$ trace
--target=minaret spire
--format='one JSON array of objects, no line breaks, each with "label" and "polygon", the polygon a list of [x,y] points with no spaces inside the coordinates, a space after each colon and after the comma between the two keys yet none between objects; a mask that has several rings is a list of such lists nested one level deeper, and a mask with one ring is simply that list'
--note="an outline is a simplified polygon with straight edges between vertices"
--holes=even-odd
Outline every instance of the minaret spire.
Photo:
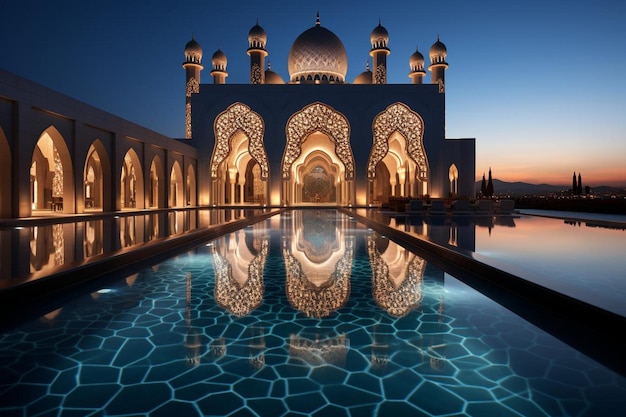
[{"label": "minaret spire", "polygon": [[319,12],[318,10],[316,17],[316,26],[320,26],[321,25],[320,21],[320,17]]}]

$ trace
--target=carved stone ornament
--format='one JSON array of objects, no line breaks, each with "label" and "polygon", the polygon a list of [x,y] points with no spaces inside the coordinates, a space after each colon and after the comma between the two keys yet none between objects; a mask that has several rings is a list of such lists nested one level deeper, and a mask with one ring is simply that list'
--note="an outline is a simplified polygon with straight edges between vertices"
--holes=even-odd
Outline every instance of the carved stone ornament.
[{"label": "carved stone ornament", "polygon": [[384,111],[378,114],[374,120],[373,126],[374,142],[369,158],[367,171],[368,179],[374,179],[376,175],[376,166],[386,155],[389,150],[389,138],[396,131],[403,135],[407,143],[407,152],[419,168],[421,177],[427,178],[428,168],[428,164],[423,144],[423,121],[420,116],[403,103],[395,103],[390,106]]},{"label": "carved stone ornament", "polygon": [[261,69],[259,65],[255,63],[255,64],[252,65],[250,72],[250,84],[261,84],[262,82],[262,73]]},{"label": "carved stone ornament", "polygon": [[197,80],[193,77],[192,77],[187,81],[186,88],[186,97],[191,97],[192,92],[193,93],[199,93],[199,84]]},{"label": "carved stone ornament", "polygon": [[261,117],[247,106],[241,103],[235,103],[219,114],[214,123],[215,143],[210,169],[212,178],[217,179],[219,166],[223,160],[227,158],[231,150],[230,138],[238,131],[242,131],[248,139],[248,151],[261,168],[261,179],[266,180],[268,177],[268,161],[263,141],[264,131],[264,124]]}]

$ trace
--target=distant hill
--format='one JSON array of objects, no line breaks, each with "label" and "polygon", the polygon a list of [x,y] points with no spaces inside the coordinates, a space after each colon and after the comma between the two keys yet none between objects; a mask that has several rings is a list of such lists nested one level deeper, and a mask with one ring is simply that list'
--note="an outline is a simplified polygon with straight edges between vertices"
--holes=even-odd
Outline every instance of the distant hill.
[{"label": "distant hill", "polygon": [[[523,182],[507,182],[496,179],[493,179],[494,193],[499,194],[524,195],[541,195],[567,191],[571,188],[571,184],[567,185],[534,184]],[[591,188],[595,194],[602,194],[621,191],[623,189],[607,186],[600,186]],[[482,179],[476,182],[476,192],[480,191]]]}]

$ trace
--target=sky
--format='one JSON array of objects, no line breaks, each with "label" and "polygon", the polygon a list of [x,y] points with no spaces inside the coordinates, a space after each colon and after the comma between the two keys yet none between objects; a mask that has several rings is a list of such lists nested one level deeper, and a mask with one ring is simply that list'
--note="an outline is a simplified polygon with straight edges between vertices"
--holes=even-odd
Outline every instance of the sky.
[{"label": "sky", "polygon": [[409,57],[418,48],[428,61],[428,50],[438,37],[447,47],[449,68],[446,73],[446,138],[476,138],[476,180],[491,168],[493,177],[501,180],[570,185],[573,173],[581,173],[583,186],[609,185],[626,187],[626,4],[623,0],[557,0],[497,1],[447,0],[424,2],[400,0],[374,1],[298,1],[102,0],[0,0],[0,64],[1,68],[173,138],[184,138],[185,73],[182,67],[185,44],[194,36],[204,49],[202,83],[213,83],[209,74],[211,56],[219,47],[228,57],[228,85],[249,83],[248,31],[257,21],[265,29],[271,69],[288,81],[287,59],[290,47],[299,34],[313,26],[318,11],[322,26],[334,32],[343,42],[348,55],[348,83],[364,70],[369,57],[371,31],[381,22],[389,33],[388,84],[409,83]]}]

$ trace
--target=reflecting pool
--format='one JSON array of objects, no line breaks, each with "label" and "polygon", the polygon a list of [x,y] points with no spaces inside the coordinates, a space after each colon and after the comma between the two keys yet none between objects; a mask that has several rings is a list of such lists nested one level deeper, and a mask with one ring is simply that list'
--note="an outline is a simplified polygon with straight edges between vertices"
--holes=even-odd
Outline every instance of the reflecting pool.
[{"label": "reflecting pool", "polygon": [[75,218],[63,218],[22,221],[19,226],[0,228],[0,289],[12,286],[23,281],[44,277],[60,269],[91,260],[95,257],[135,248],[145,243],[171,236],[175,236],[191,231],[224,224],[265,211],[261,209],[191,209],[189,210],[175,210],[144,213],[123,213],[113,216],[99,216],[87,217],[82,221]]},{"label": "reflecting pool", "polygon": [[[431,216],[398,214],[380,212],[375,214],[380,222],[409,234],[432,241],[438,244],[467,254],[473,258],[507,272],[556,291],[626,317],[626,282],[623,278],[626,270],[626,257],[623,252],[626,245],[626,216],[606,215],[601,216],[582,213],[569,215],[589,216],[588,220],[574,220],[543,217],[525,214],[505,215],[460,215],[456,216],[436,215]],[[357,213],[371,216],[371,210],[359,209]]]},{"label": "reflecting pool", "polygon": [[207,415],[280,416],[385,416],[389,415],[432,416],[555,416],[620,415],[626,405],[626,378],[589,358],[511,312],[414,253],[333,210],[290,211],[229,234],[88,293],[80,293],[63,305],[0,335],[0,415],[202,416]]}]

